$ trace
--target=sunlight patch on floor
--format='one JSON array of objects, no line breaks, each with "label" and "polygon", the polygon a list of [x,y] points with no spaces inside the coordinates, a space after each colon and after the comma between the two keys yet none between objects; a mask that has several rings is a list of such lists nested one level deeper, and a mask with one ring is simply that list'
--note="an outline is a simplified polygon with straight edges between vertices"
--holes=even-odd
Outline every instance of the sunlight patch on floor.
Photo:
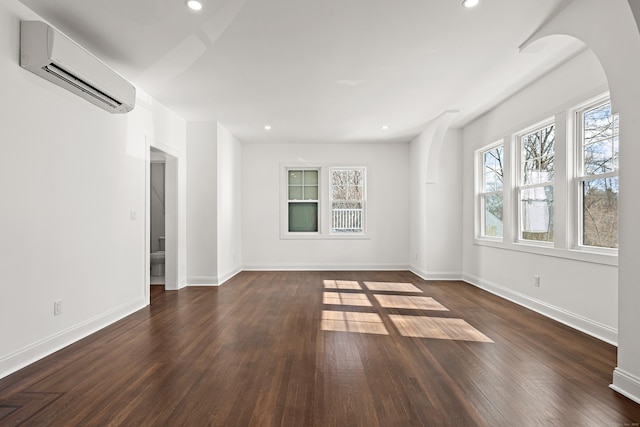
[{"label": "sunlight patch on floor", "polygon": [[[345,332],[384,335],[391,335],[385,324],[391,328],[391,333],[406,337],[447,340],[493,343],[493,341],[461,318],[430,317],[424,313],[420,315],[390,314],[397,313],[396,309],[417,310],[412,314],[421,314],[418,310],[448,312],[450,310],[431,297],[416,295],[407,295],[407,293],[424,293],[412,283],[389,282],[362,282],[346,280],[323,280],[324,287],[323,296],[323,304],[341,306],[368,307],[369,312],[337,311],[341,309],[322,310],[321,327],[322,331]],[[389,292],[382,295],[374,292]]]},{"label": "sunlight patch on floor", "polygon": [[363,306],[371,308],[372,304],[368,298],[367,295],[358,293],[350,293],[328,292],[324,292],[323,297],[323,304],[338,305]]},{"label": "sunlight patch on floor", "polygon": [[380,315],[373,313],[347,312],[339,311],[333,311],[323,310],[322,317],[321,327],[323,331],[345,332],[364,333],[370,334],[389,335],[388,331],[384,325]]},{"label": "sunlight patch on floor", "polygon": [[403,283],[381,282],[364,282],[365,286],[372,291],[383,291],[406,292],[423,293],[423,291],[418,288],[414,285],[410,283]]},{"label": "sunlight patch on floor", "polygon": [[333,280],[324,280],[324,289],[336,289],[357,290],[361,290],[361,287],[357,281]]},{"label": "sunlight patch on floor", "polygon": [[448,318],[440,318],[417,316],[388,315],[402,336],[409,337],[440,339],[493,343],[493,341],[462,319]]},{"label": "sunlight patch on floor", "polygon": [[443,306],[431,297],[413,296],[391,295],[383,295],[375,294],[374,296],[377,301],[382,307],[387,308],[412,309],[442,311],[449,311],[447,308]]}]

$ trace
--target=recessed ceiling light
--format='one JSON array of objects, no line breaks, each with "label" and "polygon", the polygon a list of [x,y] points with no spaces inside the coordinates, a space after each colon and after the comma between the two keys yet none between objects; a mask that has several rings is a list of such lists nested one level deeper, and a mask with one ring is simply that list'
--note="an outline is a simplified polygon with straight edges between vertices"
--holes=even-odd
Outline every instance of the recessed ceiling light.
[{"label": "recessed ceiling light", "polygon": [[269,125],[265,125],[264,128],[266,130],[270,130],[273,128]]},{"label": "recessed ceiling light", "polygon": [[389,128],[389,126],[388,125],[384,125],[380,128],[383,130],[388,130]]},{"label": "recessed ceiling light", "polygon": [[187,6],[188,7],[192,10],[196,11],[200,11],[203,7],[202,3],[200,1],[196,0],[188,0],[185,2]]},{"label": "recessed ceiling light", "polygon": [[462,5],[467,8],[471,8],[476,6],[479,2],[479,0],[463,0]]}]

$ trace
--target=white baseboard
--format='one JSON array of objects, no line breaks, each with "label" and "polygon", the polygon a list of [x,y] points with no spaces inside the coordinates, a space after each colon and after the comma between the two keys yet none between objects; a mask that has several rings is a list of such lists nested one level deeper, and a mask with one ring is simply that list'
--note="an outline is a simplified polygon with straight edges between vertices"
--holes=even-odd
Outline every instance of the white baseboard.
[{"label": "white baseboard", "polygon": [[243,270],[241,268],[237,267],[228,272],[217,277],[215,276],[191,276],[187,278],[188,286],[208,286],[215,287],[220,286]]},{"label": "white baseboard", "polygon": [[566,310],[535,299],[528,296],[468,274],[463,274],[462,280],[463,280],[477,287],[546,316],[561,323],[599,339],[610,344],[617,346],[618,338],[618,331],[611,327],[594,321]]},{"label": "white baseboard", "polygon": [[640,378],[633,375],[618,368],[615,368],[613,375],[613,383],[608,387],[621,394],[639,404],[640,404]]},{"label": "white baseboard", "polygon": [[408,270],[425,280],[453,281],[462,280],[462,273],[460,272],[426,271],[414,265],[410,265]]},{"label": "white baseboard", "polygon": [[0,359],[0,378],[7,376],[67,346],[76,342],[145,307],[146,303],[144,297],[139,297],[132,301],[105,313],[83,322],[72,327],[21,349]]},{"label": "white baseboard", "polygon": [[410,267],[406,264],[326,264],[250,264],[243,266],[242,270],[245,271],[407,271]]},{"label": "white baseboard", "polygon": [[227,272],[222,274],[218,277],[218,285],[222,285],[223,284],[242,271],[242,268],[238,266]]},{"label": "white baseboard", "polygon": [[[405,271],[409,269],[407,265],[401,264],[251,264],[241,267],[237,267],[217,277],[213,276],[192,276],[188,277],[188,286],[220,286],[242,271]],[[456,279],[448,279],[451,280],[460,280],[460,275],[458,274]]]},{"label": "white baseboard", "polygon": [[218,278],[215,276],[188,276],[187,279],[187,286],[219,286],[218,282]]}]

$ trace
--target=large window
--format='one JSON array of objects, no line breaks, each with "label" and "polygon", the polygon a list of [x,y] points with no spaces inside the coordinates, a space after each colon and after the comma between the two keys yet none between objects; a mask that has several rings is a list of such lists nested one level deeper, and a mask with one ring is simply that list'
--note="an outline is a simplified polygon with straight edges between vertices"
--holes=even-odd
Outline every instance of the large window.
[{"label": "large window", "polygon": [[475,179],[476,200],[475,219],[476,244],[613,265],[617,265],[619,184],[619,116],[612,111],[609,94],[601,94],[567,110],[559,111],[551,118],[515,133],[505,135],[500,143],[493,143],[475,151],[476,172]]},{"label": "large window", "polygon": [[318,178],[319,172],[316,168],[315,170],[288,170],[288,232],[318,232],[318,203],[319,195]]},{"label": "large window", "polygon": [[366,197],[367,193],[366,182],[366,166],[316,165],[294,165],[283,165],[283,176],[281,219],[281,239],[366,239]]},{"label": "large window", "polygon": [[577,171],[577,175],[579,206],[579,244],[585,246],[611,248],[618,248],[618,175],[619,121],[617,115],[612,114],[610,101],[606,100],[588,106],[578,112],[578,127],[579,143]]},{"label": "large window", "polygon": [[552,242],[554,235],[554,185],[555,137],[554,124],[550,123],[538,127],[534,130],[522,134],[518,137],[520,153],[520,173],[518,190],[519,210],[519,240]]},{"label": "large window", "polygon": [[330,191],[331,205],[331,227],[332,233],[362,233],[364,229],[365,195],[365,170],[362,168],[333,168],[331,171],[331,187]]},{"label": "large window", "polygon": [[503,238],[503,199],[504,177],[504,145],[498,145],[481,152],[481,169],[482,173],[480,193],[480,213],[481,223],[480,234],[484,237]]}]

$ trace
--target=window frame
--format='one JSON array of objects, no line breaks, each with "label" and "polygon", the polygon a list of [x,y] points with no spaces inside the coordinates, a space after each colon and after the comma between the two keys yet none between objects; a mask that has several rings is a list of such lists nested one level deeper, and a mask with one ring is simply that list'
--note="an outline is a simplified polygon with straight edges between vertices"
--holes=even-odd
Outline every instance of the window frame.
[{"label": "window frame", "polygon": [[[334,236],[361,235],[366,235],[367,225],[367,168],[363,166],[329,166],[328,181],[329,197],[328,202],[331,218],[329,228],[329,233]],[[361,171],[362,177],[362,199],[356,201],[362,204],[361,223],[361,231],[335,231],[333,220],[333,205],[336,200],[333,197],[333,173],[338,170],[349,171],[357,170]],[[346,202],[350,202],[347,198]]]},{"label": "window frame", "polygon": [[[580,142],[576,142],[578,132],[576,111],[600,101],[611,100],[606,88],[600,87],[587,92],[581,96],[549,108],[523,123],[493,134],[489,140],[496,143],[477,145],[473,152],[473,158],[468,160],[471,164],[474,182],[472,182],[474,195],[473,208],[473,244],[498,249],[611,266],[618,266],[618,249],[612,249],[578,245],[579,230],[578,223],[580,212],[578,205],[578,198],[580,189],[576,171],[577,157],[580,153]],[[519,221],[518,213],[517,186],[520,179],[518,165],[520,158],[517,136],[552,120],[555,122],[554,201],[554,237],[553,242],[518,241]],[[499,144],[502,140],[504,144],[504,150],[503,240],[480,237],[480,205],[479,201],[481,169],[482,164],[479,153]]]},{"label": "window frame", "polygon": [[[506,156],[508,152],[506,140],[500,140],[476,150],[476,163],[477,167],[476,172],[476,199],[477,207],[476,209],[478,220],[476,228],[476,238],[489,241],[502,242],[505,238],[505,194],[508,188],[507,175],[508,161]],[[485,197],[498,194],[502,195],[503,205],[503,231],[502,236],[490,236],[485,234]],[[503,159],[502,168],[502,188],[499,190],[489,191],[485,191],[486,182],[485,179],[485,153],[502,147]]]},{"label": "window frame", "polygon": [[[356,167],[353,163],[312,163],[288,162],[279,164],[280,174],[280,204],[280,240],[370,240],[368,228],[370,218],[368,211],[368,180],[369,164],[359,162]],[[331,176],[330,172],[332,168],[339,169],[363,169],[365,178],[364,189],[365,202],[363,216],[363,232],[345,232],[333,233],[331,219],[331,200],[330,196]],[[292,170],[318,170],[318,232],[289,232],[289,226],[288,173]]]},{"label": "window frame", "polygon": [[[286,232],[295,235],[315,235],[320,233],[321,229],[321,223],[320,219],[321,215],[320,193],[321,185],[321,172],[319,168],[311,167],[290,167],[286,169],[286,218],[287,216]],[[291,231],[290,228],[289,208],[292,203],[296,204],[307,203],[317,203],[317,231]],[[289,174],[293,171],[300,171],[304,172],[309,171],[317,171],[317,199],[290,199],[290,189],[291,185],[289,179]],[[304,180],[301,186],[304,194]]]},{"label": "window frame", "polygon": [[[574,199],[570,201],[572,205],[572,213],[571,217],[574,222],[572,229],[572,249],[578,251],[617,256],[618,252],[618,247],[612,248],[601,246],[597,246],[585,245],[583,241],[584,235],[584,207],[583,186],[585,182],[600,179],[605,179],[614,177],[619,179],[619,162],[616,169],[613,171],[589,175],[584,172],[584,113],[599,107],[608,103],[611,104],[610,94],[607,92],[579,104],[571,109],[570,114],[573,121],[573,125],[574,139],[573,137],[574,163],[571,190]],[[611,108],[611,114],[618,122],[618,133],[613,136],[618,136],[618,142],[620,145],[619,128],[619,116]]]},{"label": "window frame", "polygon": [[[512,200],[515,202],[512,207],[516,213],[515,218],[514,230],[515,242],[522,245],[538,246],[554,248],[556,223],[555,216],[556,211],[555,206],[556,200],[556,155],[557,151],[556,136],[557,128],[555,115],[520,130],[514,134],[513,142],[515,149],[516,158],[512,167],[515,177],[514,196]],[[522,190],[527,190],[546,187],[552,187],[554,192],[554,199],[552,200],[553,212],[551,216],[553,219],[553,236],[551,240],[541,240],[525,239],[523,236],[524,231],[522,226],[523,222],[522,195]],[[553,125],[554,139],[554,143],[553,160],[554,158],[553,180],[549,180],[532,184],[524,184],[524,170],[525,166],[523,142],[523,138],[527,136],[541,131]]]}]

